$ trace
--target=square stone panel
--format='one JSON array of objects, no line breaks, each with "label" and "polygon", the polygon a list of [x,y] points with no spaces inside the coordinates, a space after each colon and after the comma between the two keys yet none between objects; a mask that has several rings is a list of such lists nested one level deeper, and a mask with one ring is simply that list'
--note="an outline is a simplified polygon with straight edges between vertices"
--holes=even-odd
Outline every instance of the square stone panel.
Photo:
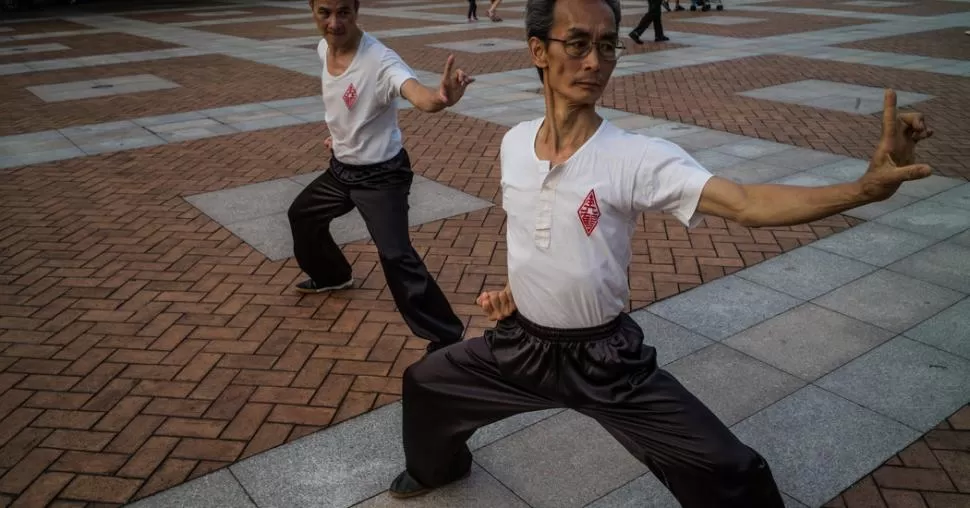
[{"label": "square stone panel", "polygon": [[8,55],[15,55],[31,53],[36,53],[69,50],[69,47],[58,43],[50,43],[48,44],[36,44],[20,46],[16,46],[0,47],[0,57]]},{"label": "square stone panel", "polygon": [[[970,295],[970,248],[964,247],[954,243],[944,242],[928,248],[888,266],[889,270],[905,274],[915,278],[965,293]],[[966,334],[970,337],[970,331]]]},{"label": "square stone panel", "polygon": [[[284,178],[218,191],[190,196],[185,199],[204,213],[271,260],[280,260],[292,256],[292,238],[286,213],[290,205],[303,188],[320,175],[320,171],[291,178]],[[489,202],[416,175],[413,182],[409,199],[410,204],[409,225],[415,226],[492,206]],[[355,210],[331,222],[331,233],[338,245],[371,238],[359,211]]]},{"label": "square stone panel", "polygon": [[[821,80],[805,80],[741,92],[740,95],[753,98],[800,105],[863,115],[875,114],[882,111],[884,91],[882,88],[864,86]],[[934,98],[934,96],[912,92],[897,91],[897,107],[905,107]]]},{"label": "square stone panel", "polygon": [[149,74],[138,75],[61,83],[49,85],[30,86],[26,89],[45,102],[55,102],[68,101],[91,98],[175,88],[179,88],[181,85],[165,79]]},{"label": "square stone panel", "polygon": [[860,7],[883,8],[889,8],[902,7],[912,4],[909,2],[903,2],[883,0],[852,0],[854,1],[842,2],[841,5]]},{"label": "square stone panel", "polygon": [[782,256],[778,256],[741,271],[736,275],[745,279],[793,296],[800,299],[809,300],[817,297],[876,270],[875,266],[870,265],[811,247],[801,247]]},{"label": "square stone panel", "polygon": [[725,344],[784,371],[794,374],[807,381],[812,381],[879,345],[892,337],[893,333],[812,304],[807,303],[742,332],[726,340]]},{"label": "square stone panel", "polygon": [[939,422],[967,403],[967,396],[970,392],[970,361],[904,337],[897,337],[817,381],[817,385],[923,432],[930,430]]},{"label": "square stone panel", "polygon": [[919,433],[891,419],[814,386],[810,385],[733,427],[736,436],[765,457],[781,489],[805,505],[819,507],[917,438]]},{"label": "square stone panel", "polygon": [[217,508],[231,506],[237,508],[257,508],[239,483],[235,479],[228,469],[223,469],[212,473],[138,501],[128,506],[132,508],[166,508],[180,506],[199,508]]},{"label": "square stone panel", "polygon": [[737,16],[708,16],[694,19],[681,19],[680,21],[693,23],[697,23],[715,25],[735,25],[753,23],[762,22],[766,19]]},{"label": "square stone panel", "polygon": [[905,336],[970,360],[970,297],[965,299],[905,332]]},{"label": "square stone panel", "polygon": [[220,11],[202,12],[198,12],[188,13],[189,16],[204,18],[231,16],[243,15],[251,13],[249,11],[235,10],[218,10]]},{"label": "square stone panel", "polygon": [[471,53],[483,53],[498,52],[514,50],[521,50],[527,48],[526,42],[522,40],[515,40],[499,38],[486,38],[482,39],[475,39],[466,41],[434,44],[428,46],[449,50],[466,52]]},{"label": "square stone panel", "polygon": [[[406,508],[437,508],[441,507],[486,508],[504,507],[513,508],[529,508],[520,498],[477,465],[473,463],[471,472],[468,478],[435,490],[425,496],[407,501]],[[403,503],[386,492],[353,506],[355,508],[400,508]]]}]

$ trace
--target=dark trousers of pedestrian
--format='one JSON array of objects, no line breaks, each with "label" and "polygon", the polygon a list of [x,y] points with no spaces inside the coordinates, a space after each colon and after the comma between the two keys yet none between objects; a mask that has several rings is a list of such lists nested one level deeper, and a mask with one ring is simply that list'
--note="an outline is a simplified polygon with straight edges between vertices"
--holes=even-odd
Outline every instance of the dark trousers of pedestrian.
[{"label": "dark trousers of pedestrian", "polygon": [[412,333],[431,342],[429,349],[435,349],[461,340],[464,324],[454,313],[442,291],[432,277],[410,241],[408,218],[409,207],[408,198],[414,175],[406,151],[402,149],[394,158],[382,163],[364,166],[347,165],[332,157],[330,168],[308,185],[291,204],[288,213],[294,244],[294,254],[301,269],[320,287],[337,285],[351,279],[353,270],[330,233],[331,221],[357,208],[377,248],[380,262],[389,288],[398,309]]},{"label": "dark trousers of pedestrian", "polygon": [[477,19],[477,5],[476,0],[468,0],[469,4],[468,14],[467,18],[472,19],[473,17]]},{"label": "dark trousers of pedestrian", "polygon": [[643,330],[625,313],[607,325],[583,330],[559,330],[538,326],[517,315],[503,320],[481,338],[467,340],[431,354],[406,369],[403,381],[403,439],[408,473],[427,487],[438,487],[464,477],[471,465],[472,456],[466,442],[478,428],[519,413],[567,407],[594,419],[656,476],[685,508],[784,508],[784,504],[769,467],[761,455],[739,441],[713,413],[666,371],[658,368],[655,349],[643,344]]},{"label": "dark trousers of pedestrian", "polygon": [[655,39],[662,39],[664,35],[661,19],[661,15],[662,0],[648,0],[648,11],[643,15],[634,31],[640,37],[649,27],[652,23],[654,26]]}]

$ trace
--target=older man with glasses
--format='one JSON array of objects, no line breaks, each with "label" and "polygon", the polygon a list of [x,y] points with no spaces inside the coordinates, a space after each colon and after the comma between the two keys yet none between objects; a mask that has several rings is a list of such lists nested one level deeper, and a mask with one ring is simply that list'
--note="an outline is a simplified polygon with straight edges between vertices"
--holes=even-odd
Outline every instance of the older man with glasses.
[{"label": "older man with glasses", "polygon": [[635,321],[623,311],[629,297],[627,270],[632,254],[631,238],[641,211],[668,211],[686,226],[696,225],[704,213],[751,226],[791,225],[808,222],[891,196],[903,182],[929,176],[929,167],[913,164],[915,143],[931,134],[919,114],[896,115],[894,93],[887,90],[882,138],[866,174],[855,182],[815,188],[775,185],[743,185],[713,176],[681,148],[671,142],[624,131],[599,116],[594,108],[609,80],[622,46],[618,39],[620,8],[618,0],[527,0],[526,23],[530,53],[544,87],[546,116],[514,126],[504,137],[500,151],[502,204],[507,216],[508,283],[504,290],[480,294],[478,304],[497,325],[483,336],[440,349],[408,368],[403,378],[403,440],[407,468],[390,485],[394,497],[414,497],[468,475],[473,458],[465,442],[479,427],[523,412],[566,407],[593,418],[651,470],[685,508],[783,508],[784,503],[765,459],[738,439],[707,407],[658,365],[656,352]]}]

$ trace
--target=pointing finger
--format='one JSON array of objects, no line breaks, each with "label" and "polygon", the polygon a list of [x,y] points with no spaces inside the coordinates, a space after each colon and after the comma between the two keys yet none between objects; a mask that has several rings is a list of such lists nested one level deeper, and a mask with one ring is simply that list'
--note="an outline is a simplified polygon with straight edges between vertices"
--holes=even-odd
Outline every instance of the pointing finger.
[{"label": "pointing finger", "polygon": [[447,79],[451,76],[454,64],[455,58],[453,54],[449,54],[448,58],[447,58],[443,74],[444,78]]},{"label": "pointing finger", "polygon": [[897,100],[895,91],[891,89],[886,89],[884,97],[884,106],[882,124],[882,136],[884,140],[891,140],[896,136]]},{"label": "pointing finger", "polygon": [[933,173],[929,165],[922,164],[907,166],[895,169],[900,181],[905,181],[916,180],[928,177]]}]

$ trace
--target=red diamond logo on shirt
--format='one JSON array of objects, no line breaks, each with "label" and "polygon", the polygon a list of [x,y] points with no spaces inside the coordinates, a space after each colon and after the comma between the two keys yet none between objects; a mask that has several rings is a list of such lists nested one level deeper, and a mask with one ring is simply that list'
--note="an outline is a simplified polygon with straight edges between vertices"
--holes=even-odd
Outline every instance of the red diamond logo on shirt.
[{"label": "red diamond logo on shirt", "polygon": [[353,84],[350,84],[343,95],[343,99],[348,109],[350,109],[355,104],[358,97],[357,91]]},{"label": "red diamond logo on shirt", "polygon": [[578,216],[588,237],[596,227],[601,214],[594,190],[590,190],[578,210]]}]

